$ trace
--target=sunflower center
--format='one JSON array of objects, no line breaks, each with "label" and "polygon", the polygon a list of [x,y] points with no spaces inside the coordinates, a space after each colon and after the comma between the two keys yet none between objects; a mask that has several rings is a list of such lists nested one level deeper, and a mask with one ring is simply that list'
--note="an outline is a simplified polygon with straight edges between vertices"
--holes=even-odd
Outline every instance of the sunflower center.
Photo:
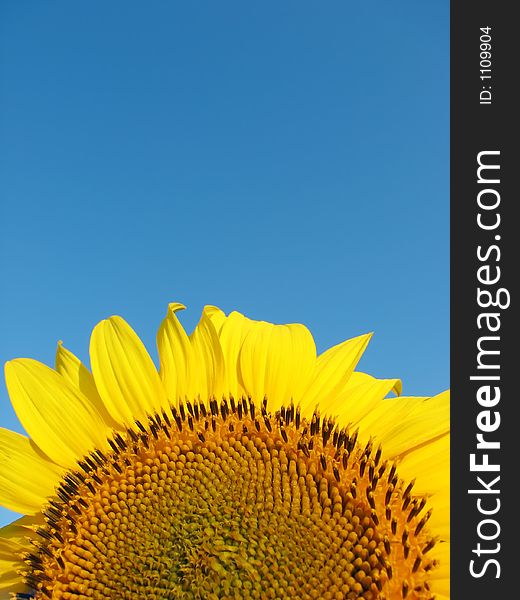
[{"label": "sunflower center", "polygon": [[332,421],[315,414],[308,422],[293,405],[271,416],[265,400],[259,410],[250,400],[186,404],[150,418],[149,424],[137,422],[134,430],[115,435],[110,454],[97,451],[79,462],[78,470],[67,474],[45,511],[46,525],[38,531],[37,551],[24,558],[31,569],[25,579],[34,591],[34,598],[97,599],[258,598],[430,598],[428,575],[434,564],[427,556],[435,542],[427,533],[426,499],[411,495],[412,484],[407,485],[398,478],[395,465],[381,461],[381,449],[358,445],[356,433],[338,429]]}]

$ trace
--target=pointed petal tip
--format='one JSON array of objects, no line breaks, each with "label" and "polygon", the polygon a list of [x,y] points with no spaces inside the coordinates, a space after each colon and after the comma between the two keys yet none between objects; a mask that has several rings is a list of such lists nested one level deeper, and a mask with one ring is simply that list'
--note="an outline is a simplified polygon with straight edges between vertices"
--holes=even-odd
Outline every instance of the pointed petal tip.
[{"label": "pointed petal tip", "polygon": [[[371,331],[366,333],[355,336],[349,339],[352,340],[356,340],[360,342],[364,342],[365,346],[370,342],[375,332]],[[349,341],[348,339],[344,341]]]},{"label": "pointed petal tip", "polygon": [[362,344],[363,348],[363,352],[367,347],[371,340],[374,334],[373,330],[364,334],[362,334],[353,339],[357,340]]}]

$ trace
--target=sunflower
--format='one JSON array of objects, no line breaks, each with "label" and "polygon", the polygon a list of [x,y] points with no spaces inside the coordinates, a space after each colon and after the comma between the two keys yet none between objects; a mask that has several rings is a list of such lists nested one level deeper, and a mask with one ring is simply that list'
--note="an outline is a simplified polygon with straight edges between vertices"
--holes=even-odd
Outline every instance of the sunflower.
[{"label": "sunflower", "polygon": [[279,325],[251,320],[236,311],[227,316],[216,307],[206,306],[195,330],[188,337],[177,316],[182,304],[171,304],[158,332],[159,373],[139,337],[121,317],[113,316],[94,327],[90,344],[91,372],[59,342],[54,370],[32,359],[16,359],[5,364],[6,381],[12,404],[29,437],[0,429],[0,504],[25,516],[0,530],[0,596],[20,598],[99,599],[338,598],[449,598],[449,393],[430,398],[402,397],[398,379],[378,379],[354,370],[371,337],[364,335],[345,341],[317,356],[312,334],[301,324]]}]

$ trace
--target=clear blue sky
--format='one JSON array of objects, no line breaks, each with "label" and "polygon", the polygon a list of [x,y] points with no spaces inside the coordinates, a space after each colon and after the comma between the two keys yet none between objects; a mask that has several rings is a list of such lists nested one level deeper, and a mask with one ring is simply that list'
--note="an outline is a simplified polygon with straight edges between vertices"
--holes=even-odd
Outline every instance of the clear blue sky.
[{"label": "clear blue sky", "polygon": [[[372,330],[376,333],[359,367],[379,377],[402,377],[406,394],[430,395],[449,386],[449,1],[356,3],[340,1],[186,2],[23,2],[3,0],[0,9],[0,313],[2,361],[25,355],[52,364],[58,338],[86,361],[90,330],[99,320],[119,313],[132,324],[155,356],[155,333],[170,301],[181,301],[190,308],[183,316],[186,329],[193,328],[205,303],[275,322],[303,322],[313,331],[319,351],[344,339]],[[0,425],[21,431],[3,385],[0,394]],[[12,518],[8,511],[0,511],[0,524]]]}]

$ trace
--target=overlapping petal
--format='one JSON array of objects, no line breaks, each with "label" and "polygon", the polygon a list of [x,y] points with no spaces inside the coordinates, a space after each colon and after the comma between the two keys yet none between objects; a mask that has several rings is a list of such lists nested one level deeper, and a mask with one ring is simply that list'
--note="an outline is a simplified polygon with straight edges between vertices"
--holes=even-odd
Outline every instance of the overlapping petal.
[{"label": "overlapping petal", "polygon": [[179,400],[199,398],[205,401],[214,396],[219,397],[228,393],[225,376],[226,366],[219,338],[218,331],[226,319],[222,310],[212,306],[205,306],[200,320],[192,334],[188,336],[177,317],[176,312],[185,308],[181,303],[171,303],[167,314],[158,331],[157,342],[160,361],[160,374],[170,403],[174,404]]},{"label": "overlapping petal", "polygon": [[190,340],[179,320],[176,313],[186,307],[179,303],[171,303],[168,308],[167,316],[160,325],[157,336],[157,344],[160,362],[160,375],[169,401],[174,404],[180,399],[192,396],[195,376],[191,373],[197,369],[194,359],[193,352]]},{"label": "overlapping petal", "polygon": [[325,413],[334,403],[336,398],[344,389],[348,381],[371,338],[371,333],[348,340],[329,349],[317,358],[312,379],[301,400],[302,410],[311,412],[318,403]]},{"label": "overlapping petal", "polygon": [[42,514],[34,516],[25,516],[10,524],[0,529],[0,596],[2,599],[12,598],[11,594],[23,594],[29,592],[27,586],[20,576],[20,569],[25,566],[21,559],[22,554],[30,551],[32,547],[29,541],[30,538],[34,537],[34,528],[42,523]]},{"label": "overlapping petal", "polygon": [[430,526],[443,541],[450,540],[450,436],[446,434],[439,438],[415,449],[405,455],[403,459],[398,460],[398,471],[401,478],[406,481],[415,480],[414,492],[419,495],[423,495],[431,499],[431,503],[434,508],[429,522]]},{"label": "overlapping petal", "polygon": [[314,341],[308,329],[301,324],[279,325],[263,322],[257,322],[248,330],[239,353],[239,372],[240,382],[246,392],[256,401],[261,401],[265,396],[280,405],[287,404],[292,400],[299,402],[310,382],[314,372],[316,357],[316,349]]},{"label": "overlapping petal", "polygon": [[364,431],[369,431],[379,442],[383,444],[387,455],[396,458],[402,458],[414,449],[422,447],[428,443],[448,434],[450,429],[449,414],[449,391],[431,398],[403,397],[385,400],[371,410],[362,420],[361,426]]},{"label": "overlapping petal", "polygon": [[96,409],[108,425],[116,429],[118,425],[108,412],[104,402],[99,395],[93,376],[86,366],[69,350],[63,346],[63,344],[60,340],[57,347],[55,361],[55,369],[65,380],[82,392],[82,393]]},{"label": "overlapping petal", "polygon": [[50,461],[27,437],[15,432],[0,428],[0,504],[16,512],[24,514],[32,514],[39,511],[46,498],[54,493],[55,485],[63,474],[64,470]]},{"label": "overlapping petal", "polygon": [[5,364],[6,381],[10,397],[17,416],[34,443],[53,461],[60,465],[73,468],[78,458],[88,453],[94,448],[107,448],[106,437],[110,429],[90,401],[76,388],[70,384],[54,370],[39,362],[31,359],[16,359]]},{"label": "overlapping petal", "polygon": [[239,379],[239,356],[242,345],[246,336],[255,323],[240,313],[234,311],[220,324],[219,333],[219,339],[223,354],[225,363],[225,390],[233,397],[238,398],[247,393]]},{"label": "overlapping petal", "polygon": [[224,358],[214,320],[221,311],[211,306],[205,306],[200,320],[190,337],[193,353],[193,359],[198,368],[195,372],[195,388],[200,396],[204,401],[213,396],[220,398],[226,392],[225,385],[225,367]]},{"label": "overlapping petal", "polygon": [[352,427],[357,427],[370,412],[388,397],[390,393],[400,394],[402,386],[400,379],[378,379],[361,372],[353,372],[344,388],[334,397],[320,405],[324,411],[338,417],[340,421]]}]

